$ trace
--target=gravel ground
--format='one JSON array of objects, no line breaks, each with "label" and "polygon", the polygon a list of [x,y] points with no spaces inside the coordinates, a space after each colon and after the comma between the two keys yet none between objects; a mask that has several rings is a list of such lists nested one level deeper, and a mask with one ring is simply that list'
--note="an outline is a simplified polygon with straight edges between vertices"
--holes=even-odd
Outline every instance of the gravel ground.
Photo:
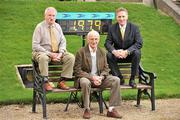
[{"label": "gravel ground", "polygon": [[[143,100],[141,103],[141,107],[138,108],[134,106],[137,102],[135,100],[131,101],[123,101],[121,105],[122,106],[117,107],[117,109],[123,116],[122,120],[180,120],[180,99],[158,99],[160,100],[156,100],[156,109],[155,111],[151,111],[151,107],[150,102],[149,100]],[[42,112],[41,105],[37,104],[37,113],[32,113],[31,110],[31,105],[14,105],[0,106],[0,119],[3,120],[42,120]],[[82,119],[83,112],[84,110],[78,107],[77,104],[70,104],[69,108],[67,112],[64,112],[65,104],[59,103],[57,104],[48,104],[47,107],[48,116],[48,120],[78,120]],[[97,102],[95,102],[91,104],[92,108],[91,113],[92,117],[91,120],[115,120],[114,118],[110,118],[106,117],[106,113],[107,111],[105,109],[103,114],[100,114],[99,111]]]}]

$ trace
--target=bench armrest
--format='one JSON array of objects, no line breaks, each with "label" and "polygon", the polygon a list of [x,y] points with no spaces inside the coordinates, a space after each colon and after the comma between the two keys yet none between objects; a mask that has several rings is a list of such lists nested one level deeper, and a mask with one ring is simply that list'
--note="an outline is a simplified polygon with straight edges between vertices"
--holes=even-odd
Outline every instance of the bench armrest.
[{"label": "bench armrest", "polygon": [[143,84],[149,85],[153,86],[152,85],[154,86],[154,81],[157,77],[155,73],[147,71],[144,70],[142,66],[143,65],[139,65],[139,82]]},{"label": "bench armrest", "polygon": [[33,87],[35,90],[41,92],[39,93],[43,93],[44,89],[43,85],[44,87],[44,77],[40,75],[38,70],[37,69],[38,65],[37,67],[38,64],[33,60],[32,61],[33,75],[34,84]]}]

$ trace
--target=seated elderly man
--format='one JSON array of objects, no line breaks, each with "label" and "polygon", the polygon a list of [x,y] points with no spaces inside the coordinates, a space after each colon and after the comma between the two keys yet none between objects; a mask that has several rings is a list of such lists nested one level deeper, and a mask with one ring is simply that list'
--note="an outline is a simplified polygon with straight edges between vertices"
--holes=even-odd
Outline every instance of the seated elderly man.
[{"label": "seated elderly man", "polygon": [[75,59],[74,55],[66,50],[66,40],[61,28],[61,26],[55,22],[57,13],[57,10],[53,7],[49,7],[45,9],[44,16],[44,20],[37,25],[34,31],[32,41],[32,56],[34,61],[38,62],[40,73],[44,78],[45,84],[45,90],[47,91],[51,91],[53,90],[53,86],[49,83],[48,72],[48,66],[49,62],[62,62],[63,69],[61,73],[61,77],[58,82],[57,87],[66,90],[70,88],[67,86],[66,86],[65,82],[67,79],[71,79],[73,74],[73,67]]},{"label": "seated elderly man", "polygon": [[93,30],[88,33],[87,38],[87,42],[88,44],[84,47],[83,47],[77,52],[75,62],[74,69],[75,77],[77,78],[75,83],[76,87],[80,87],[82,92],[82,97],[84,104],[85,112],[84,110],[83,118],[88,119],[91,117],[90,112],[90,93],[91,87],[110,88],[111,88],[110,93],[111,91],[109,102],[109,108],[107,114],[108,117],[119,118],[123,118],[119,114],[115,108],[115,106],[121,105],[120,104],[120,80],[118,77],[109,75],[109,70],[106,58],[106,53],[102,49],[98,47],[99,39],[100,41],[100,36],[98,32]]}]

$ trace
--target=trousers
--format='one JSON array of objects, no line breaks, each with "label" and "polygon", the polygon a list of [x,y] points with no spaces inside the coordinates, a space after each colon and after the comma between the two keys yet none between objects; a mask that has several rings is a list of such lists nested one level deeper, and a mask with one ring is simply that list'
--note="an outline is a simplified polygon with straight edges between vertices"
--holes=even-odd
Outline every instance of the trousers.
[{"label": "trousers", "polygon": [[117,76],[121,79],[122,79],[122,75],[120,70],[118,66],[118,62],[119,63],[131,62],[132,63],[131,68],[131,79],[134,79],[135,76],[138,71],[139,63],[140,63],[141,53],[139,50],[136,50],[132,52],[130,56],[129,54],[126,59],[120,59],[115,57],[112,53],[108,52],[107,55],[107,59],[109,66],[111,70],[112,75]]},{"label": "trousers", "polygon": [[[120,105],[121,100],[120,95],[120,80],[119,78],[115,76],[110,76],[110,75],[108,76],[103,80],[101,85],[99,87],[103,89],[104,88],[111,88],[110,91],[109,107],[110,106],[116,106]],[[90,80],[86,78],[80,78],[80,81],[79,79],[82,94],[82,98],[84,103],[84,108],[86,109],[90,109],[90,95],[92,84]]]},{"label": "trousers", "polygon": [[[74,55],[68,52],[65,52],[62,59],[59,61],[62,62],[62,70],[61,77],[70,78],[72,78],[73,72],[73,67],[74,65],[75,59]],[[34,61],[38,62],[40,73],[43,76],[48,76],[48,65],[51,60],[51,59],[46,53],[42,52],[33,52],[32,54],[33,60],[36,60]]]}]

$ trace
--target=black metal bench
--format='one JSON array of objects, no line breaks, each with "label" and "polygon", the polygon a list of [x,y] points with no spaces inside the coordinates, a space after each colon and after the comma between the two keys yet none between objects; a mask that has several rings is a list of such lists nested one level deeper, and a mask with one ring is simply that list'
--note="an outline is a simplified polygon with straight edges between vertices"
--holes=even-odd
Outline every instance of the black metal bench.
[{"label": "black metal bench", "polygon": [[[121,89],[135,89],[139,90],[137,92],[137,105],[136,105],[137,107],[140,106],[140,102],[142,95],[143,94],[148,96],[151,102],[151,110],[155,110],[155,97],[154,84],[154,80],[157,78],[155,73],[151,72],[145,71],[141,65],[140,63],[138,70],[138,73],[136,75],[136,79],[137,87],[135,88],[133,88],[127,84],[123,85],[121,85]],[[119,64],[119,67],[123,76],[124,79],[129,81],[131,73],[131,63],[123,63]],[[127,81],[126,83],[128,83]]]},{"label": "black metal bench", "polygon": [[[137,90],[137,97],[136,102],[137,100],[136,107],[139,107],[140,106],[140,102],[142,97],[142,94],[147,95],[151,102],[151,110],[154,111],[155,109],[155,96],[154,85],[154,81],[157,77],[155,73],[151,72],[145,71],[141,65],[139,65],[138,71],[136,75],[136,79],[137,87],[135,88],[133,88],[130,86],[128,84],[131,74],[131,63],[120,63],[118,64],[124,79],[126,79],[124,80],[128,82],[125,82],[125,85],[121,85],[120,88],[123,89],[133,89]],[[100,107],[100,111],[102,114],[103,110],[103,105],[104,99],[102,98],[103,99],[99,99],[103,101],[99,101],[101,106]],[[102,90],[101,95],[102,93],[101,97],[102,95],[103,97],[103,91],[111,89],[109,88],[104,89],[106,90]],[[107,105],[105,103],[105,105],[107,109]]]},{"label": "black metal bench", "polygon": [[[137,107],[138,105],[139,107],[142,94],[146,95],[150,98],[152,111],[153,110],[155,110],[155,103],[154,84],[154,80],[156,79],[156,75],[154,73],[145,71],[143,69],[140,65],[139,68],[139,72],[138,72],[136,77],[138,80],[137,88],[133,88],[138,90],[137,95]],[[35,112],[36,112],[36,104],[38,100],[39,100],[42,105],[43,113],[43,118],[47,118],[46,103],[46,94],[47,94],[43,86],[44,86],[44,79],[39,73],[38,65],[37,62],[33,61],[32,60],[33,66],[33,77],[34,81],[33,92],[33,100],[32,111]],[[72,87],[68,90],[63,90],[58,88],[54,88],[52,92],[53,93],[60,93],[69,92],[70,94],[65,108],[64,111],[67,111],[68,109],[69,103],[73,101],[77,103],[79,107],[83,107],[83,103],[77,96],[77,95],[80,90],[73,87]],[[61,64],[57,64],[51,63],[49,65],[49,81],[52,82],[58,82],[62,69],[62,68]],[[108,90],[109,90],[109,88],[103,89],[103,90],[99,88],[94,88],[90,91],[94,94],[95,97],[98,101],[99,105],[99,109],[100,113],[103,113],[103,106],[104,104],[107,110],[108,107],[103,98],[103,91]],[[121,63],[123,64],[119,64],[121,71],[125,80],[129,80],[130,75],[130,71],[131,65],[130,63]],[[128,85],[123,85],[122,84],[121,89],[133,89]],[[70,81],[74,82],[74,80],[72,78]]]},{"label": "black metal bench", "polygon": [[[36,112],[36,105],[39,100],[42,105],[43,114],[43,118],[47,118],[46,103],[46,94],[51,93],[60,93],[69,92],[70,94],[65,108],[64,111],[67,111],[70,102],[75,102],[79,105],[78,106],[82,108],[83,106],[83,101],[79,100],[77,96],[77,94],[81,90],[71,86],[69,90],[63,90],[56,87],[55,86],[51,92],[46,92],[46,90],[44,88],[44,77],[40,75],[40,73],[38,67],[38,63],[33,60],[32,59],[33,77],[33,97],[32,112]],[[62,64],[60,63],[49,63],[49,73],[48,78],[49,76],[49,82],[55,83],[58,82],[61,75],[62,68]],[[96,98],[99,104],[100,112],[101,113],[103,112],[101,107],[103,103],[99,102],[102,101],[106,106],[106,108],[108,108],[104,100],[103,99],[102,94],[102,90],[97,88],[93,88],[91,91],[91,97],[92,99],[92,95]],[[74,79],[72,79],[74,78],[70,79],[66,82],[73,82],[74,84]]]}]

